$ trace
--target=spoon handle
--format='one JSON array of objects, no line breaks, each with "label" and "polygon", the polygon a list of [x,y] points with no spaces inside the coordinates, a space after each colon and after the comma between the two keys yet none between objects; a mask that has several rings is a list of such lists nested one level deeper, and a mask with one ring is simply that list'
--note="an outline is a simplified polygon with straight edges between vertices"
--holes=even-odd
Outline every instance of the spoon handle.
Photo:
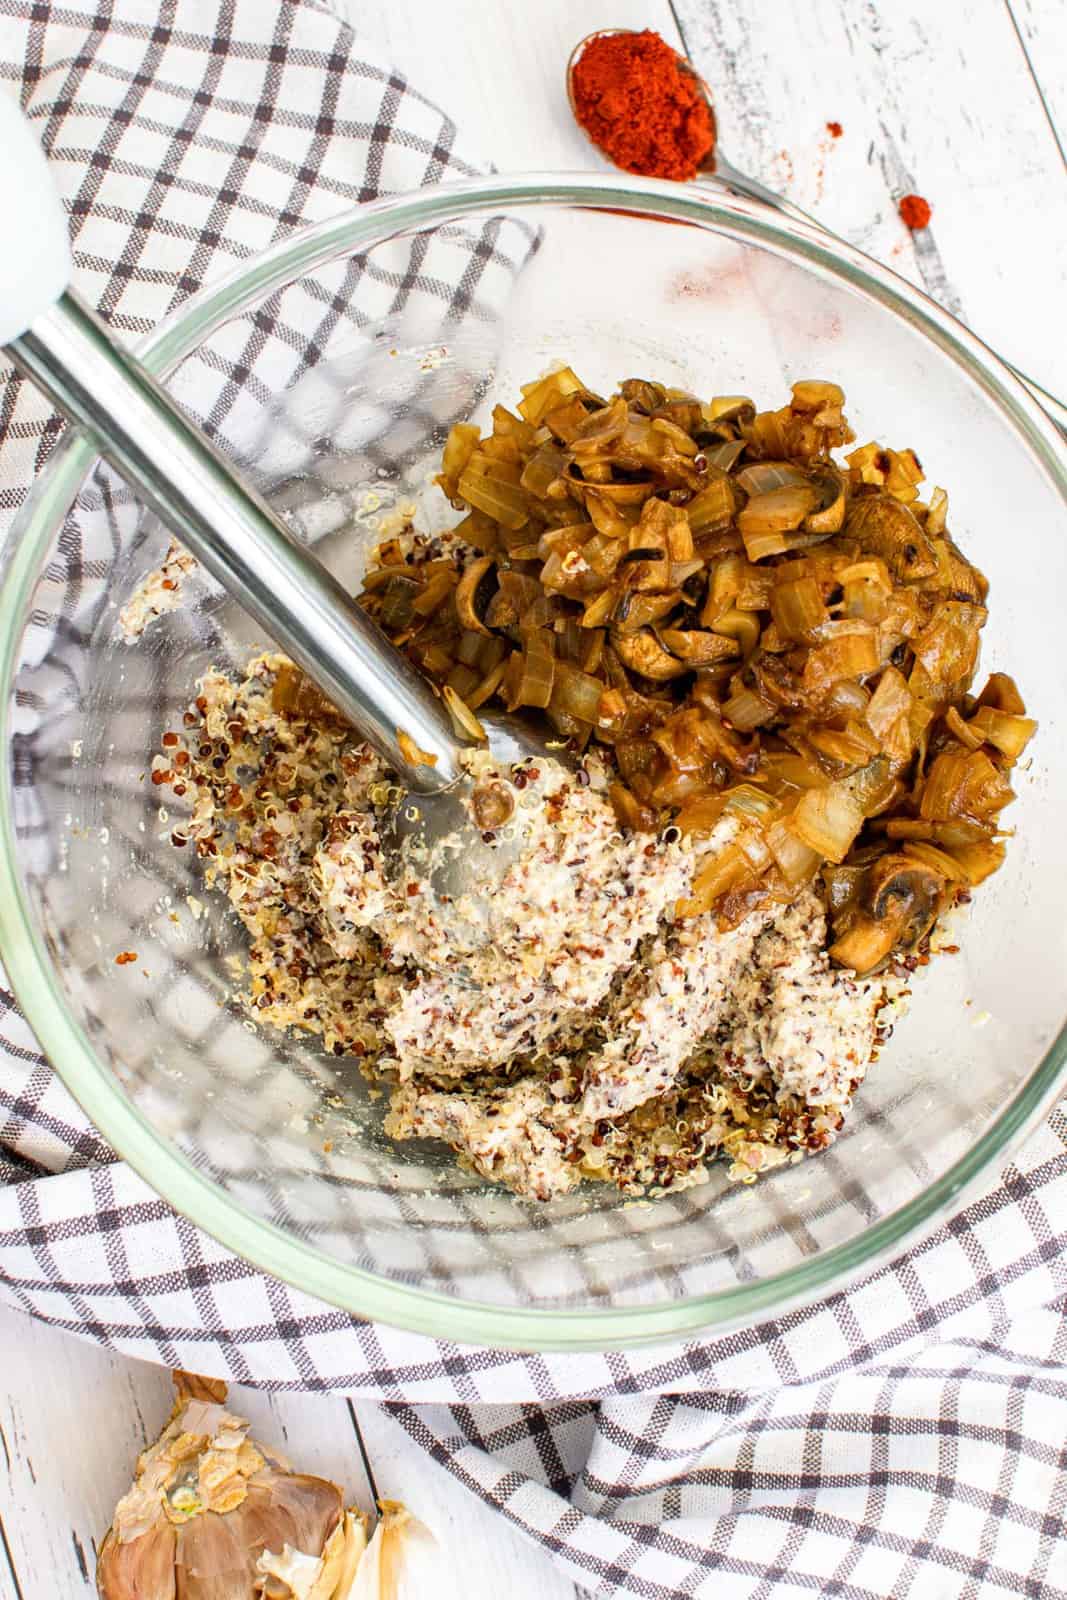
[{"label": "spoon handle", "polygon": [[[739,170],[715,150],[715,171],[700,173],[701,181],[711,178],[720,182],[727,188],[749,198],[758,200],[795,221],[817,228],[824,234],[832,238],[838,237],[820,221],[790,200]],[[998,357],[1002,362],[1024,386],[1063,434],[1067,437],[1067,405],[1002,357]]]},{"label": "spoon handle", "polygon": [[[457,778],[460,742],[439,699],[335,578],[312,555],[128,352],[116,343],[101,320],[69,289],[70,258],[63,216],[40,148],[16,105],[0,95],[0,142],[6,157],[0,172],[0,208],[8,226],[11,249],[0,256],[0,338],[14,364],[73,422],[85,429],[94,445],[146,504],[305,672],[412,790],[436,793]],[[21,239],[33,270],[19,259]],[[411,761],[412,747],[430,760]]]}]

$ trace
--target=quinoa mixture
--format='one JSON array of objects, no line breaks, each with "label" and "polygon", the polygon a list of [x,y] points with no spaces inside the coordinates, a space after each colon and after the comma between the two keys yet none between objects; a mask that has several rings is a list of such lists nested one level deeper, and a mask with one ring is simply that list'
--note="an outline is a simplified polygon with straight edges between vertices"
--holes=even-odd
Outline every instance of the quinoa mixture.
[{"label": "quinoa mixture", "polygon": [[207,673],[179,731],[167,732],[151,778],[190,808],[173,841],[199,853],[208,884],[225,892],[249,934],[245,999],[260,1021],[316,1034],[336,1057],[348,1057],[390,1097],[385,1129],[394,1139],[443,1139],[467,1168],[526,1197],[548,1200],[594,1178],[633,1194],[674,1190],[707,1181],[709,1162],[725,1156],[732,1177],[743,1180],[831,1144],[886,1029],[883,1010],[902,985],[890,973],[862,980],[829,962],[824,904],[812,888],[786,906],[760,907],[725,932],[712,912],[680,920],[676,913],[706,852],[724,848],[736,824],[728,816],[700,843],[621,831],[608,795],[610,769],[591,751],[576,772],[551,760],[498,770],[484,751],[469,758],[479,785],[497,785],[520,813],[530,839],[494,897],[488,936],[452,961],[430,884],[404,871],[391,882],[382,860],[379,825],[392,797],[389,776],[376,756],[311,696],[305,706],[285,692],[294,669],[282,656],[267,654],[252,661],[239,682],[217,670]]}]

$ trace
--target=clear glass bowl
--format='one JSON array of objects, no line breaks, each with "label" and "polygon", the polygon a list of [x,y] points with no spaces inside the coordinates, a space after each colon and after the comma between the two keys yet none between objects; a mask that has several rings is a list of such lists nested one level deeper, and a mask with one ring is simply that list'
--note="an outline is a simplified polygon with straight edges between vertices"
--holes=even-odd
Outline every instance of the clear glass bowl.
[{"label": "clear glass bowl", "polygon": [[159,738],[210,663],[240,662],[261,639],[248,619],[204,581],[134,648],[119,639],[116,613],[166,541],[76,435],[65,439],[38,483],[7,551],[2,591],[0,936],[16,993],[57,1071],[118,1152],[182,1213],[265,1270],[356,1313],[458,1340],[533,1348],[602,1348],[745,1323],[833,1289],[929,1224],[997,1163],[1052,1096],[1063,1069],[1067,950],[1062,902],[1067,849],[1062,597],[1067,593],[1063,444],[1016,383],[976,340],[917,291],[857,253],[741,200],[647,181],[552,176],[480,180],[369,205],[292,237],[193,299],[142,347],[143,357],[351,584],[388,509],[413,500],[425,521],[450,515],[427,479],[450,421],[513,400],[518,384],[563,357],[599,390],[635,373],[778,404],[798,376],[840,381],[857,434],[917,448],[930,481],[950,488],[953,529],[993,582],[984,663],[1016,674],[1042,726],[1010,820],[1019,829],[1005,869],[982,889],[960,932],[961,952],[920,976],[912,1009],[859,1095],[848,1131],[829,1153],[741,1188],[716,1173],[708,1186],[640,1206],[595,1187],[542,1208],[484,1188],[437,1148],[390,1144],[361,1077],[307,1040],[254,1029],[233,996],[243,933],[222,902],[204,891],[191,853],[175,849],[147,771]]}]

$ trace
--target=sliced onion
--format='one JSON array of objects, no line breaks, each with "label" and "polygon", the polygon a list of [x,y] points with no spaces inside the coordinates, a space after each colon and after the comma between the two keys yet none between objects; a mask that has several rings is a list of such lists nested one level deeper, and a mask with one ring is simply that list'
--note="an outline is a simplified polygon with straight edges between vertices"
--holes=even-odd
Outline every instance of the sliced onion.
[{"label": "sliced onion", "polygon": [[576,435],[588,414],[587,408],[583,401],[580,393],[574,393],[564,403],[544,412],[542,418],[542,425],[548,429],[554,438],[567,445]]},{"label": "sliced onion", "polygon": [[685,508],[690,529],[695,536],[729,526],[734,516],[738,501],[732,480],[724,474],[710,482],[695,495]]},{"label": "sliced onion", "polygon": [[485,513],[506,528],[519,530],[529,522],[529,503],[525,492],[519,484],[475,470],[472,462],[464,472],[458,483],[458,496],[469,505]]},{"label": "sliced onion", "polygon": [[970,881],[966,870],[953,856],[931,844],[921,841],[910,841],[904,845],[902,853],[909,858],[916,860],[938,872],[949,881],[966,885]]},{"label": "sliced onion", "polygon": [[856,724],[853,728],[843,730],[830,727],[812,727],[807,732],[807,740],[819,755],[840,766],[855,768],[866,764],[880,749],[878,740],[868,731]]},{"label": "sliced onion", "polygon": [[857,771],[844,780],[845,786],[866,817],[874,816],[883,808],[887,798],[894,793],[895,785],[888,756],[880,754],[875,756]]},{"label": "sliced onion", "polygon": [[523,706],[546,708],[551,700],[557,667],[554,657],[551,636],[543,631],[534,631],[525,636],[523,652],[517,652],[511,657],[504,683],[507,709],[512,712]]},{"label": "sliced onion", "polygon": [[522,488],[529,494],[539,499],[545,498],[557,480],[561,478],[566,464],[566,458],[562,449],[552,441],[541,446],[525,465],[519,481]]},{"label": "sliced onion", "polygon": [[725,473],[730,473],[745,450],[744,440],[728,440],[706,447],[702,452],[709,467],[717,469]]},{"label": "sliced onion", "polygon": [[760,461],[749,464],[734,474],[734,479],[749,496],[759,496],[780,488],[809,484],[810,480],[805,472],[793,463],[785,461]]},{"label": "sliced onion", "polygon": [[982,820],[994,816],[1015,797],[1005,775],[997,769],[983,750],[963,752],[958,748],[940,752],[930,768],[920,801],[920,817],[929,820],[950,820],[959,816]]},{"label": "sliced onion", "polygon": [[991,744],[1003,754],[1013,761],[1018,759],[1037,730],[1037,723],[1033,719],[997,710],[987,705],[980,705],[967,725],[986,742]]},{"label": "sliced onion", "polygon": [[956,846],[951,851],[953,858],[965,873],[971,886],[976,886],[998,870],[1003,863],[1006,853],[1004,844],[999,841],[989,840],[979,843]]},{"label": "sliced onion", "polygon": [[998,710],[1017,715],[1024,715],[1026,710],[1025,704],[1013,679],[1007,674],[997,672],[991,674],[978,699],[978,706],[988,705]]},{"label": "sliced onion", "polygon": [[887,667],[882,673],[876,689],[864,714],[867,724],[880,741],[887,753],[898,763],[906,762],[910,758],[916,741],[915,730],[912,723],[913,699],[903,676],[893,667]]},{"label": "sliced onion", "polygon": [[746,828],[739,833],[736,841],[737,846],[751,870],[760,875],[772,862],[773,857],[762,830],[754,828]]},{"label": "sliced onion", "polygon": [[642,806],[632,792],[621,783],[613,782],[609,787],[609,796],[621,826],[637,832],[649,832],[655,827],[655,814],[649,808]]},{"label": "sliced onion", "polygon": [[496,693],[507,671],[508,658],[504,658],[488,671],[475,688],[466,698],[468,706],[475,711]]},{"label": "sliced onion", "polygon": [[704,837],[727,810],[745,822],[729,849],[700,864],[687,909],[710,911],[729,927],[764,900],[784,903],[822,867],[831,899],[847,877],[850,893],[835,906],[835,956],[864,971],[884,958],[895,929],[855,890],[870,883],[873,857],[959,886],[981,881],[1003,857],[997,818],[1012,796],[1008,772],[1036,729],[1011,679],[995,674],[976,702],[969,694],[988,586],[950,539],[944,491],[918,501],[921,467],[913,452],[868,445],[851,452],[847,477],[829,453],[852,440],[837,385],[813,379],[795,384],[790,405],[758,413],[743,397],[724,397],[703,406],[691,395],[634,379],[607,401],[592,395],[567,367],[525,386],[518,414],[497,405],[485,437],[465,423],[449,434],[439,483],[470,508],[441,554],[419,538],[387,540],[365,585],[368,611],[453,700],[458,727],[489,699],[540,713],[580,749],[592,734],[615,748],[617,813],[627,827],[662,828],[668,807],[686,833]]},{"label": "sliced onion", "polygon": [[430,617],[438,611],[455,589],[457,585],[457,575],[453,572],[446,571],[438,573],[431,577],[412,603],[412,612],[418,617]]},{"label": "sliced onion", "polygon": [[813,877],[823,859],[819,852],[805,842],[782,820],[771,821],[766,831],[767,844],[781,872],[790,886],[795,887],[808,881]]},{"label": "sliced onion", "polygon": [[664,416],[654,416],[650,424],[651,431],[664,435],[679,453],[688,457],[695,457],[698,452],[697,443],[676,422]]},{"label": "sliced onion", "polygon": [[863,810],[843,784],[831,783],[820,789],[810,789],[803,794],[790,820],[790,828],[813,850],[830,861],[841,863],[859,833],[864,821]]},{"label": "sliced onion", "polygon": [[524,419],[535,426],[539,425],[548,413],[561,406],[570,397],[583,389],[583,385],[569,367],[565,367],[542,379],[522,387],[523,397],[518,409]]},{"label": "sliced onion", "polygon": [[709,836],[722,818],[725,798],[719,794],[701,796],[685,805],[675,818],[675,824],[683,835],[697,838]]},{"label": "sliced onion", "polygon": [[818,502],[818,492],[805,480],[801,483],[771,489],[754,496],[737,516],[737,522],[748,547],[748,536],[792,531],[798,528],[806,515],[813,510]]},{"label": "sliced onion", "polygon": [[606,589],[588,602],[581,618],[581,626],[586,629],[601,628],[609,622],[618,602],[618,598],[615,589]]},{"label": "sliced onion", "polygon": [[802,675],[802,684],[806,692],[817,694],[840,680],[861,679],[877,670],[881,663],[877,632],[872,627],[868,632],[851,634],[835,638],[809,651]]},{"label": "sliced onion", "polygon": [[931,494],[924,526],[928,537],[935,538],[944,533],[947,519],[948,503],[948,495],[944,489],[935,486]]},{"label": "sliced onion", "polygon": [[451,426],[442,454],[441,474],[446,492],[454,496],[459,479],[479,443],[481,430],[476,425],[459,422]]},{"label": "sliced onion", "polygon": [[555,666],[555,679],[552,691],[552,704],[554,709],[564,712],[584,722],[595,723],[598,717],[603,684],[599,679],[564,661],[558,661]]},{"label": "sliced onion", "polygon": [[827,698],[827,715],[833,716],[864,717],[872,697],[866,688],[856,681],[846,679],[835,683]]},{"label": "sliced onion", "polygon": [[981,733],[964,721],[956,707],[950,705],[943,714],[946,728],[966,749],[978,749],[985,741]]},{"label": "sliced onion", "polygon": [[844,392],[837,384],[827,381],[810,379],[797,381],[792,387],[792,403],[797,410],[816,412],[826,407],[839,408],[844,405],[845,397]]},{"label": "sliced onion", "polygon": [[785,639],[807,640],[817,638],[817,630],[828,620],[819,583],[812,577],[801,577],[793,580],[776,583],[770,597],[771,613],[780,635]]},{"label": "sliced onion", "polygon": [[626,401],[621,396],[605,407],[591,413],[581,425],[571,440],[570,448],[573,456],[583,459],[587,456],[605,452],[626,430],[629,420],[629,411]]},{"label": "sliced onion", "polygon": [[755,690],[742,685],[722,704],[722,714],[725,721],[740,732],[750,732],[773,721],[777,713],[777,707],[759,695]]},{"label": "sliced onion", "polygon": [[445,682],[455,693],[464,698],[475,689],[480,681],[480,674],[472,667],[457,661]]},{"label": "sliced onion", "polygon": [[777,816],[781,809],[781,802],[766,791],[746,783],[739,783],[729,790],[724,801],[724,811],[764,823]]},{"label": "sliced onion", "polygon": [[730,844],[708,859],[700,868],[693,880],[691,896],[680,902],[677,908],[678,916],[687,918],[707,912],[718,898],[749,875],[750,870],[746,858],[737,844]]}]

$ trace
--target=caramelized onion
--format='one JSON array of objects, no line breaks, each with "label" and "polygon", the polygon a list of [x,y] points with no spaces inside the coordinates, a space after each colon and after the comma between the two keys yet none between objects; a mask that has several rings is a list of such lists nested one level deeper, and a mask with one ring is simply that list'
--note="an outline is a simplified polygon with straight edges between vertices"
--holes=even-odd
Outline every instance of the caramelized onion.
[{"label": "caramelized onion", "polygon": [[[742,824],[729,845],[701,863],[682,914],[713,910],[729,926],[767,898],[782,902],[814,880],[824,890],[834,922],[833,958],[864,972],[914,943],[948,898],[983,881],[1004,859],[998,816],[1013,797],[1010,773],[1037,730],[1012,679],[994,673],[977,699],[970,697],[989,585],[952,540],[944,490],[919,498],[922,471],[915,451],[865,443],[838,465],[829,452],[853,442],[837,384],[801,379],[786,406],[759,412],[746,396],[701,398],[638,376],[602,399],[566,367],[524,386],[516,412],[497,404],[488,433],[462,422],[448,432],[438,483],[465,515],[443,541],[389,539],[364,583],[361,604],[440,687],[458,728],[478,738],[477,708],[495,704],[542,718],[579,750],[595,738],[615,767],[610,793],[621,827],[650,831],[675,821],[685,837],[707,838],[726,813]],[[273,689],[297,715],[330,715],[295,669]]]}]

